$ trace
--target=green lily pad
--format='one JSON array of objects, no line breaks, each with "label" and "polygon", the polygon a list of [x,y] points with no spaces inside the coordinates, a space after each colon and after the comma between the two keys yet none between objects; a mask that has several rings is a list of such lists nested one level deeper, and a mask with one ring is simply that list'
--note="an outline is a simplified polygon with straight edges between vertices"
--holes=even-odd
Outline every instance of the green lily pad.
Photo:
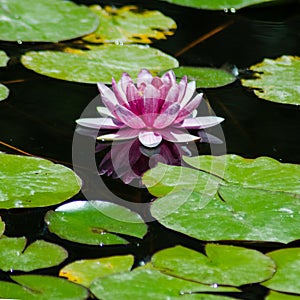
[{"label": "green lily pad", "polygon": [[7,62],[9,61],[9,58],[4,51],[0,50],[0,67],[4,67],[7,66]]},{"label": "green lily pad", "polygon": [[[62,238],[75,242],[94,245],[128,244],[128,241],[117,235],[120,234],[128,235],[134,237],[141,238],[147,233],[147,226],[143,222],[139,215],[126,208],[113,203],[102,201],[74,201],[59,207],[54,211],[49,211],[44,218],[48,226],[49,230]],[[109,217],[111,210],[117,215],[121,215],[126,218],[127,222],[120,221]]]},{"label": "green lily pad", "polygon": [[196,81],[197,87],[206,88],[212,88],[221,87],[232,83],[237,79],[234,75],[224,70],[220,69],[209,68],[185,67],[174,68],[173,70],[177,78],[181,78],[185,75],[187,75],[189,81]]},{"label": "green lily pad", "polygon": [[84,51],[71,49],[66,50],[67,52],[50,51],[28,52],[22,56],[21,61],[24,66],[40,74],[59,79],[87,83],[94,83],[101,82],[110,84],[113,76],[118,81],[123,73],[129,71],[132,78],[136,78],[141,68],[146,68],[155,73],[165,69],[177,67],[178,63],[176,59],[156,49],[145,46],[132,44],[133,45],[104,45],[91,47],[91,50]]},{"label": "green lily pad", "polygon": [[11,208],[18,208],[39,207],[48,206],[60,203],[74,195],[80,190],[81,185],[81,181],[72,170],[61,165],[53,163],[47,160],[33,157],[29,157],[0,153],[0,177],[1,181],[0,192],[0,208],[8,209]]},{"label": "green lily pad", "polygon": [[[90,288],[91,292],[98,298],[103,300],[120,299],[124,300],[139,299],[149,300],[158,299],[184,299],[221,300],[230,299],[232,298],[210,294],[190,294],[194,292],[215,292],[238,291],[229,287],[221,287],[205,285],[184,280],[164,274],[154,269],[137,269],[130,272],[125,272],[97,279],[93,282]],[[120,291],[122,291],[122,295],[120,295]]]},{"label": "green lily pad", "polygon": [[2,236],[5,230],[5,224],[2,220],[0,215],[0,238]]},{"label": "green lily pad", "polygon": [[61,269],[59,275],[66,278],[71,281],[77,283],[86,287],[89,287],[93,281],[97,278],[103,277],[114,274],[119,273],[126,271],[130,271],[133,265],[134,259],[133,255],[124,255],[120,256],[115,256],[96,259],[91,259],[75,261]]},{"label": "green lily pad", "polygon": [[167,1],[167,2],[179,5],[191,7],[201,9],[213,10],[234,9],[239,9],[244,7],[262,3],[274,1],[275,0],[213,0],[215,1],[207,0],[161,0],[163,1]]},{"label": "green lily pad", "polygon": [[265,299],[268,300],[299,300],[300,298],[300,296],[288,294],[281,293],[273,291],[269,291],[271,292],[267,295]]},{"label": "green lily pad", "polygon": [[183,279],[206,284],[210,284],[238,286],[251,283],[260,282],[270,278],[275,271],[275,263],[268,257],[257,251],[240,247],[214,244],[207,244],[205,248],[206,255],[184,247],[180,246],[162,250],[156,253],[151,260],[155,268],[157,268],[162,272]]},{"label": "green lily pad", "polygon": [[242,79],[242,85],[249,87],[254,88],[254,93],[260,98],[274,102],[286,104],[300,105],[300,91],[299,87],[300,75],[300,57],[292,56],[283,56],[274,60],[272,59],[264,59],[263,62],[257,64],[250,67],[250,70],[256,72],[256,79]]},{"label": "green lily pad", "polygon": [[60,246],[42,240],[38,240],[26,247],[27,241],[25,237],[15,238],[2,237],[0,240],[0,269],[6,271],[12,270],[31,271],[37,269],[46,268],[58,265],[66,259],[68,255],[65,249]]},{"label": "green lily pad", "polygon": [[204,156],[192,158],[183,158],[186,162],[201,170],[159,164],[156,168],[149,170],[143,177],[143,181],[151,193],[160,198],[154,201],[151,206],[151,213],[160,223],[169,228],[201,240],[213,241],[220,240],[234,240],[267,241],[286,243],[300,238],[300,229],[298,225],[300,221],[300,188],[299,183],[300,165],[284,164],[270,158],[263,157],[252,160],[233,155],[217,156]]},{"label": "green lily pad", "polygon": [[10,0],[0,2],[0,40],[9,41],[15,41],[28,42],[32,41],[39,42],[55,42],[72,39],[85,35],[94,31],[98,25],[98,18],[87,6],[80,6],[70,1],[54,0],[37,0],[33,1],[29,0]]},{"label": "green lily pad", "polygon": [[288,248],[284,249],[273,251],[266,254],[275,261],[277,268],[275,275],[269,280],[261,284],[271,289],[283,292],[291,293],[300,294],[300,285],[299,281],[300,271],[300,248]]},{"label": "green lily pad", "polygon": [[[8,97],[9,93],[9,89],[5,86],[1,84],[0,85],[0,101],[6,99]],[[4,67],[6,66],[9,59],[9,58],[4,51],[0,50],[0,67]]]},{"label": "green lily pad", "polygon": [[88,291],[83,287],[74,283],[70,282],[65,279],[50,276],[36,275],[22,275],[18,276],[10,276],[16,283],[9,282],[5,281],[0,281],[0,298],[29,300],[33,299],[44,300],[54,299],[67,300],[80,300],[87,299],[89,295]]},{"label": "green lily pad", "polygon": [[135,6],[131,5],[118,8],[107,6],[103,9],[98,5],[94,5],[89,8],[98,15],[100,23],[96,31],[83,38],[86,41],[94,43],[143,43],[148,44],[152,42],[151,39],[166,39],[166,35],[172,35],[173,33],[172,29],[176,29],[176,22],[170,18],[165,16],[160,11],[151,11],[147,10],[141,11]]}]

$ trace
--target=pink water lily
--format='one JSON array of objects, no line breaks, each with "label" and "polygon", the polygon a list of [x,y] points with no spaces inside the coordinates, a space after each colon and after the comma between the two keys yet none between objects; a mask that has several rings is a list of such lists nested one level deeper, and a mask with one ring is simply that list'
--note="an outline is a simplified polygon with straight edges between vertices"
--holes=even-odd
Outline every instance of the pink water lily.
[{"label": "pink water lily", "polygon": [[136,138],[146,147],[155,147],[160,144],[163,139],[173,142],[187,142],[199,139],[201,137],[189,134],[187,129],[204,129],[218,124],[223,121],[223,118],[213,116],[195,117],[196,109],[202,100],[203,94],[195,94],[196,86],[194,81],[188,83],[185,75],[178,84],[175,75],[173,71],[168,71],[161,77],[153,77],[148,70],[142,69],[138,75],[136,85],[128,74],[124,72],[118,84],[113,77],[112,82],[112,90],[102,83],[98,83],[98,87],[105,107],[98,107],[98,111],[102,117],[96,118],[83,118],[76,121],[79,125],[91,128],[100,129],[106,129],[119,130],[116,132],[99,136],[98,139],[105,140],[120,140]]}]

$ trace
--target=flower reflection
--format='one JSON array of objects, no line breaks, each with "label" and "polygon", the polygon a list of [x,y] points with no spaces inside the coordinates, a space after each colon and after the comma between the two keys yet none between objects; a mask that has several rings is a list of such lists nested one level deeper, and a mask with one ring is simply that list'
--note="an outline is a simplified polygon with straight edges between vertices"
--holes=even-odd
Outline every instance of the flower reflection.
[{"label": "flower reflection", "polygon": [[[149,148],[153,148],[159,145],[163,140],[171,142],[179,142],[183,143],[200,139],[200,137],[195,135],[190,134],[187,130],[198,130],[214,126],[222,122],[223,118],[212,116],[196,117],[196,109],[199,105],[202,99],[202,94],[195,94],[196,86],[194,81],[188,83],[185,75],[178,84],[175,75],[173,71],[168,71],[161,77],[153,77],[148,70],[142,69],[139,74],[136,85],[127,73],[123,73],[121,79],[118,83],[112,78],[112,90],[102,83],[98,83],[98,87],[101,95],[102,101],[105,107],[98,107],[98,111],[102,117],[96,118],[84,118],[77,120],[78,124],[85,127],[97,129],[102,129],[117,130],[117,132],[101,135],[97,139],[118,141],[119,140],[138,139],[141,144]],[[163,146],[161,151],[166,151]]]}]

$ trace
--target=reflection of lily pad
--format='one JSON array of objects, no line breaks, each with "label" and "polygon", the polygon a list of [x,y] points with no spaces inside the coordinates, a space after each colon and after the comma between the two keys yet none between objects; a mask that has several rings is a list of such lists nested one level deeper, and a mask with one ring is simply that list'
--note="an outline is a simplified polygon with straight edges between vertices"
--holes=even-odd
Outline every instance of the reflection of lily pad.
[{"label": "reflection of lily pad", "polygon": [[0,208],[10,209],[11,208],[36,207],[50,206],[61,202],[76,194],[80,190],[81,184],[80,180],[72,170],[61,165],[53,163],[47,160],[33,157],[29,157],[0,153],[0,176],[1,180],[0,191]]},{"label": "reflection of lily pad", "polygon": [[275,275],[269,280],[261,284],[271,289],[283,292],[291,293],[300,294],[300,284],[299,280],[300,276],[300,248],[289,248],[283,249],[273,251],[266,254],[275,261],[277,268]]},{"label": "reflection of lily pad", "polygon": [[122,256],[115,256],[96,259],[80,260],[72,263],[68,265],[61,269],[59,275],[66,278],[71,281],[82,285],[86,287],[89,287],[93,281],[97,278],[103,277],[114,274],[126,271],[130,271],[132,267],[135,258],[131,255],[124,255]]},{"label": "reflection of lily pad", "polygon": [[208,88],[214,88],[224,86],[233,82],[237,79],[233,74],[221,69],[208,68],[186,67],[180,67],[173,69],[175,76],[181,78],[185,75],[187,75],[189,81],[196,81],[197,87]]},{"label": "reflection of lily pad", "polygon": [[256,282],[260,282],[270,278],[275,271],[275,263],[268,257],[257,251],[240,247],[230,246],[225,245],[207,244],[205,248],[206,256],[193,250],[180,246],[163,250],[156,253],[151,260],[155,268],[170,275],[184,279],[207,284],[227,285],[238,286]]},{"label": "reflection of lily pad", "polygon": [[56,42],[76,38],[94,31],[98,25],[98,19],[87,7],[77,5],[70,1],[54,0],[37,0],[33,1],[29,0],[11,0],[0,2],[0,40],[11,41],[23,41]]},{"label": "reflection of lily pad", "polygon": [[[204,285],[184,280],[161,273],[159,271],[151,269],[138,269],[130,272],[125,272],[97,279],[91,285],[90,289],[98,298],[103,300],[120,299],[124,300],[141,299],[145,300],[162,299],[185,299],[189,300],[197,299],[215,300],[232,299],[228,297],[224,297],[212,294],[192,294],[192,292],[218,292],[235,291],[237,290],[227,287],[213,287],[208,285]],[[120,297],[120,291],[122,291],[122,297]]]},{"label": "reflection of lily pad", "polygon": [[[95,245],[124,244],[129,243],[123,238],[118,236],[118,234],[122,234],[142,238],[146,233],[147,227],[143,222],[140,216],[126,208],[115,204],[103,201],[75,201],[61,206],[54,211],[47,212],[45,219],[50,231],[65,239],[80,243]],[[115,214],[119,214],[126,218],[127,222],[123,222],[109,217],[110,211],[114,211]]]},{"label": "reflection of lily pad", "polygon": [[59,79],[88,83],[94,83],[101,82],[110,84],[112,77],[119,80],[123,72],[130,70],[130,74],[132,78],[136,77],[141,68],[146,68],[155,73],[165,69],[177,67],[178,63],[176,59],[167,55],[159,50],[139,45],[103,45],[91,47],[91,50],[84,51],[71,49],[67,52],[49,51],[29,52],[22,56],[21,60],[24,66],[40,74]]},{"label": "reflection of lily pad", "polygon": [[[9,93],[9,89],[5,86],[1,84],[0,85],[0,101],[6,99],[8,97]],[[9,59],[9,58],[4,51],[0,50],[0,67],[4,67],[6,66]]]},{"label": "reflection of lily pad", "polygon": [[269,241],[286,243],[300,238],[300,230],[299,226],[300,218],[300,188],[299,183],[300,165],[284,164],[270,158],[263,157],[252,160],[233,155],[217,156],[202,156],[191,158],[184,157],[184,161],[201,170],[196,170],[188,168],[169,166],[161,164],[147,172],[143,177],[143,181],[153,195],[161,197],[154,202],[151,207],[152,215],[164,226],[202,240],[246,240]]},{"label": "reflection of lily pad", "polygon": [[233,9],[239,9],[244,7],[262,3],[274,1],[275,0],[212,0],[163,0],[174,4],[202,9],[214,10]]},{"label": "reflection of lily pad", "polygon": [[59,246],[42,240],[38,240],[26,247],[27,240],[23,237],[19,238],[12,238],[2,237],[0,240],[0,269],[6,271],[12,270],[31,271],[37,269],[50,267],[55,266],[59,264],[67,258],[68,254],[63,248]]},{"label": "reflection of lily pad", "polygon": [[79,285],[72,283],[65,279],[50,276],[36,275],[23,275],[19,276],[10,276],[16,283],[9,282],[5,281],[0,281],[0,297],[10,299],[18,299],[27,300],[36,299],[40,300],[45,299],[50,299],[71,300],[69,299],[80,300],[87,299],[89,294],[87,290],[83,287]]},{"label": "reflection of lily pad", "polygon": [[165,39],[167,34],[168,36],[174,33],[169,29],[176,29],[176,24],[172,19],[165,16],[160,11],[139,11],[136,6],[126,6],[119,8],[111,7],[107,6],[103,9],[98,5],[94,5],[90,7],[93,12],[99,16],[100,25],[95,32],[85,37],[84,40],[89,42],[96,43],[151,43],[151,39]]},{"label": "reflection of lily pad", "polygon": [[259,97],[274,102],[289,104],[300,105],[300,91],[299,87],[300,77],[300,57],[286,56],[282,56],[275,60],[269,59],[265,59],[260,63],[250,67],[251,71],[257,72],[255,79],[243,79],[242,82],[243,86],[254,88],[254,93]]}]

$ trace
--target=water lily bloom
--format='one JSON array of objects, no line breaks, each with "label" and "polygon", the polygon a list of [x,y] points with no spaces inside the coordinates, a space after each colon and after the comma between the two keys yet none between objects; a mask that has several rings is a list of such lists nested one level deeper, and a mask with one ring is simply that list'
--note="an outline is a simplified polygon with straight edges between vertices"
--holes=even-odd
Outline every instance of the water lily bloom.
[{"label": "water lily bloom", "polygon": [[172,142],[188,142],[199,139],[199,136],[192,135],[186,130],[193,129],[204,129],[218,124],[223,121],[223,118],[212,116],[196,117],[195,112],[202,99],[203,93],[195,95],[196,85],[194,81],[188,83],[186,75],[177,84],[175,75],[173,71],[169,71],[160,77],[154,76],[146,69],[143,69],[139,72],[136,85],[128,74],[124,73],[118,83],[112,78],[112,90],[102,83],[98,83],[98,87],[101,95],[102,101],[105,107],[98,107],[98,111],[102,117],[96,118],[83,118],[76,121],[81,126],[102,130],[110,129],[118,131],[116,132],[99,136],[98,139],[103,140],[120,140],[138,138],[141,143],[147,147],[155,147],[159,145],[163,139]]}]

